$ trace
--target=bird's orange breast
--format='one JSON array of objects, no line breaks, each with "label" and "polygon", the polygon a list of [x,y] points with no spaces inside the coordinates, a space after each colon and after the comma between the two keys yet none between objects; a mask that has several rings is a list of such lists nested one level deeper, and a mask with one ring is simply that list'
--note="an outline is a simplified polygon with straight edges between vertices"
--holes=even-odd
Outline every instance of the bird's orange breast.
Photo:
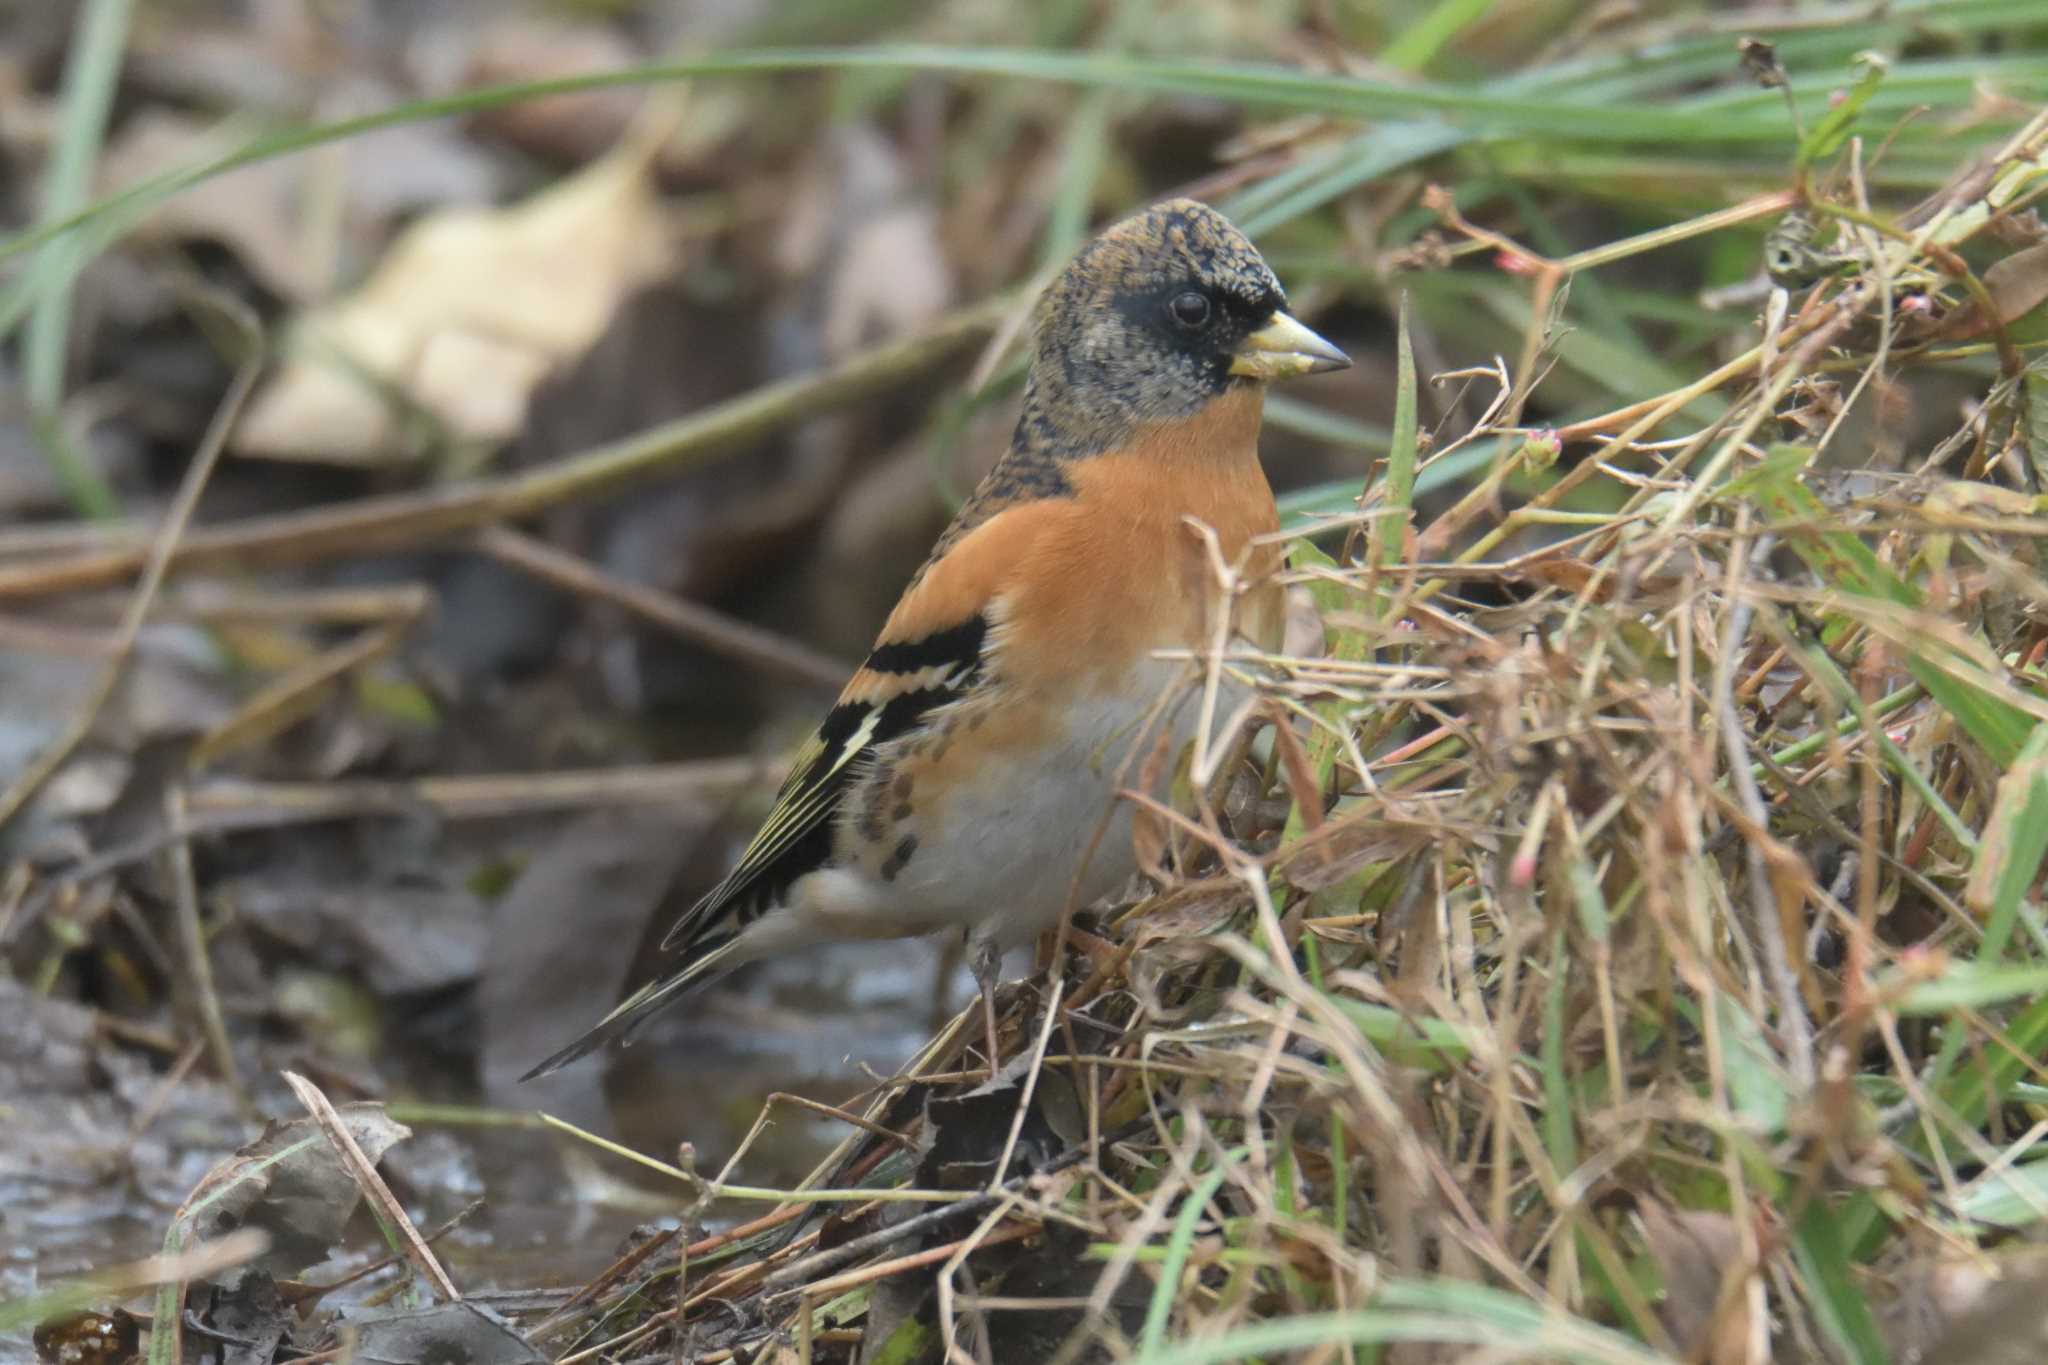
[{"label": "bird's orange breast", "polygon": [[[1150,427],[1125,448],[1076,461],[1068,471],[1075,495],[1031,508],[1043,518],[1003,584],[1003,672],[1019,684],[1057,675],[1107,686],[1158,648],[1208,646],[1217,609],[1227,609],[1209,549],[1190,517],[1213,530],[1225,565],[1236,565],[1250,543],[1279,529],[1274,500],[1256,452],[1263,393],[1247,386],[1227,394],[1187,420]],[[1281,564],[1279,545],[1260,545],[1243,566],[1243,578],[1258,585],[1236,603],[1236,631],[1263,645],[1274,645],[1282,617],[1279,586],[1265,581]]]}]

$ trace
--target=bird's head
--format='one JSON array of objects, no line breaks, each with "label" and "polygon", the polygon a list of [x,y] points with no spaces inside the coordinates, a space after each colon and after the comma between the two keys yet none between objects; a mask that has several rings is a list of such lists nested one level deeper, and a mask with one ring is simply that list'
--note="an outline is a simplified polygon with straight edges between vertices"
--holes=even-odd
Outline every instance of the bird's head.
[{"label": "bird's head", "polygon": [[1194,200],[1174,198],[1114,224],[1083,248],[1048,289],[1038,305],[1032,385],[1041,399],[1107,436],[1152,422],[1186,418],[1234,387],[1347,367],[1351,362],[1338,349],[1290,316],[1278,280],[1247,238],[1218,212]]}]

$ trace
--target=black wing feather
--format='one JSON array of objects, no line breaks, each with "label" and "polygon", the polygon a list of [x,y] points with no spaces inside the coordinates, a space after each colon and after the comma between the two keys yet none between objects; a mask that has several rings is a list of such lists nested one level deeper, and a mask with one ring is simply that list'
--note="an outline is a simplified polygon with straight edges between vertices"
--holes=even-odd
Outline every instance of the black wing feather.
[{"label": "black wing feather", "polygon": [[545,1075],[631,1031],[686,990],[719,974],[742,929],[780,901],[794,881],[828,863],[833,851],[833,819],[864,759],[878,747],[915,730],[930,712],[963,696],[981,676],[989,623],[978,613],[963,623],[915,641],[879,644],[867,658],[865,673],[902,679],[944,668],[936,682],[907,689],[880,700],[840,701],[799,754],[769,814],[732,871],[686,912],[663,940],[663,947],[683,953],[676,969],[635,992],[590,1030],[531,1070],[522,1080]]}]

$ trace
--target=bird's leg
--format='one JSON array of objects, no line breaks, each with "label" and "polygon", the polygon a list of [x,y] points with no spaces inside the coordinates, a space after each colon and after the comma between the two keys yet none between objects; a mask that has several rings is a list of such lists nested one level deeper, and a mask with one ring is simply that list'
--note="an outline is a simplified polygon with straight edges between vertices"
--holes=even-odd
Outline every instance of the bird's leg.
[{"label": "bird's leg", "polygon": [[994,1079],[999,1065],[998,1034],[995,1006],[995,992],[1000,980],[1002,949],[989,939],[974,938],[969,941],[969,957],[971,969],[979,987],[986,1031],[987,1058],[990,1078]]},{"label": "bird's leg", "polygon": [[964,933],[958,936],[943,936],[934,969],[931,1007],[928,1023],[929,1030],[935,1034],[941,1031],[953,1016],[952,999],[952,986],[958,970],[965,960],[968,936]]}]

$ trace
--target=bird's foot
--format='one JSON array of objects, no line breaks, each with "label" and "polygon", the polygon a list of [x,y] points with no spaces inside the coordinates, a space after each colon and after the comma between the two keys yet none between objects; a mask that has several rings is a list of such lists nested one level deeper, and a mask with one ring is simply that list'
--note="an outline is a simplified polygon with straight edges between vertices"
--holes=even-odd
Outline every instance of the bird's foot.
[{"label": "bird's foot", "polygon": [[988,1070],[990,1079],[994,1079],[1000,1067],[999,1033],[995,1007],[995,991],[1000,982],[1002,951],[998,945],[989,940],[969,940],[969,964],[979,988],[984,1018]]}]

